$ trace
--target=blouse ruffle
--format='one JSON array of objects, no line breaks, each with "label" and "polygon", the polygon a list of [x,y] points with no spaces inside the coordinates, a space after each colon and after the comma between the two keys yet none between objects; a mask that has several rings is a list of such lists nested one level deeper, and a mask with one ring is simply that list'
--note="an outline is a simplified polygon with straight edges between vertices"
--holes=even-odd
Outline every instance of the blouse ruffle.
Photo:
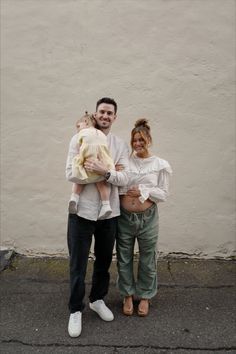
[{"label": "blouse ruffle", "polygon": [[[142,159],[135,156],[130,158],[130,170],[129,174],[130,178],[129,185],[138,185],[140,193],[141,194],[139,198],[140,202],[143,203],[148,199],[150,199],[157,204],[160,201],[165,201],[168,195],[169,183],[169,177],[172,173],[172,169],[170,165],[167,161],[156,156],[151,157],[146,159]],[[155,179],[153,175],[157,175]],[[128,185],[126,190],[129,189]]]}]

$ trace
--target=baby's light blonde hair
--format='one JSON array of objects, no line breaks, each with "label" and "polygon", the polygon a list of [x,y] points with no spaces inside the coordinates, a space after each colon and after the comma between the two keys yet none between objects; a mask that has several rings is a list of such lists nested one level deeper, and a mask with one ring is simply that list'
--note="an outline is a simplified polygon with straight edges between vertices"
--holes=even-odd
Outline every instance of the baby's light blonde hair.
[{"label": "baby's light blonde hair", "polygon": [[81,118],[79,118],[76,122],[76,127],[77,125],[77,124],[82,122],[86,122],[89,127],[96,127],[96,121],[93,114],[89,114],[86,110],[85,113]]}]

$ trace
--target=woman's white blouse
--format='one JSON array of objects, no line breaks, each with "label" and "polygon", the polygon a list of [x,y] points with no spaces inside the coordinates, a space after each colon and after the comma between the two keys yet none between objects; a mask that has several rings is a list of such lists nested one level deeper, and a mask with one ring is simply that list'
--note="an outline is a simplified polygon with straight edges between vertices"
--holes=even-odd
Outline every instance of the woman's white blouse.
[{"label": "woman's white blouse", "polygon": [[129,182],[127,186],[120,188],[120,194],[126,194],[127,190],[132,186],[138,186],[140,191],[141,196],[139,198],[140,202],[143,203],[148,199],[156,203],[162,201],[166,201],[167,197],[169,193],[169,178],[172,171],[171,167],[167,161],[156,156],[152,156],[147,158],[140,158],[134,155],[130,157],[129,163],[130,167],[129,176]]}]

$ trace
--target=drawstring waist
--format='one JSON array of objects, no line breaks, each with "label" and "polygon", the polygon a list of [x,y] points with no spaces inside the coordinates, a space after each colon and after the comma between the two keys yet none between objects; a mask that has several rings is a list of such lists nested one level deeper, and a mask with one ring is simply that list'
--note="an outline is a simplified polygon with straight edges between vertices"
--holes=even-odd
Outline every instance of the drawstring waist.
[{"label": "drawstring waist", "polygon": [[138,228],[143,228],[143,227],[145,223],[149,218],[151,214],[155,213],[157,206],[158,205],[154,204],[150,206],[150,207],[143,211],[137,212],[131,212],[122,207],[119,209],[121,209],[121,213],[128,218],[130,222],[136,224],[136,227],[138,224]]}]

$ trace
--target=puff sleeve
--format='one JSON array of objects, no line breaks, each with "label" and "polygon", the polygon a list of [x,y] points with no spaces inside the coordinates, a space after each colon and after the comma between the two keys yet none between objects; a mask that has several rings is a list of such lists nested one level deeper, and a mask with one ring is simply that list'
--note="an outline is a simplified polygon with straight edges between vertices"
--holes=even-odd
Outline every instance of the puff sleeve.
[{"label": "puff sleeve", "polygon": [[169,174],[167,171],[163,170],[159,173],[158,180],[158,185],[155,187],[142,184],[139,185],[139,188],[141,196],[139,198],[140,202],[144,204],[145,200],[149,199],[154,202],[157,203],[161,201],[162,202],[166,201],[169,194]]},{"label": "puff sleeve", "polygon": [[169,194],[169,183],[170,175],[172,174],[172,170],[168,162],[164,161],[165,163],[163,167],[160,171],[158,171],[157,177],[157,181],[156,186],[151,185],[147,184],[139,184],[139,188],[141,196],[139,198],[140,202],[143,203],[148,199],[156,203],[166,201]]}]

